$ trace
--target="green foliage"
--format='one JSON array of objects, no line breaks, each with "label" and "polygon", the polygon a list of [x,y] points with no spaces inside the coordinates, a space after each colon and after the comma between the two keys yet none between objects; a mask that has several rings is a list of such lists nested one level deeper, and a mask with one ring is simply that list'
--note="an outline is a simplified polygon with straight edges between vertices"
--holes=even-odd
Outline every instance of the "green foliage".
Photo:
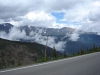
[{"label": "green foliage", "polygon": [[53,58],[57,58],[57,53],[55,48],[54,46],[53,53]]},{"label": "green foliage", "polygon": [[83,55],[84,54],[84,50],[81,48],[79,52],[80,55]]},{"label": "green foliage", "polygon": [[[91,53],[100,51],[100,47],[98,47],[95,45],[91,48],[90,49],[88,48],[87,47],[86,51],[81,48],[78,52],[77,55],[73,50],[72,55],[66,55],[66,54],[65,50],[63,54],[62,52],[62,56],[59,57],[59,55],[54,46],[53,51],[52,49],[48,47],[47,54],[47,58],[44,58],[44,52],[45,46],[44,46],[40,44],[34,43],[30,43],[20,42],[12,41],[0,40],[0,69],[7,68],[8,67],[19,66],[23,65],[22,62],[19,61],[21,60],[17,61],[17,63],[13,60],[10,61],[10,65],[8,65],[8,64],[5,57],[7,53],[10,54],[13,49],[14,48],[18,48],[20,46],[22,47],[20,48],[27,49],[27,52],[33,53],[37,53],[38,56],[36,58],[36,62],[34,63],[38,62],[41,63],[39,62],[44,62],[48,61],[53,60],[61,59],[73,56],[81,55]],[[25,64],[30,64],[28,62]],[[10,49],[9,47],[10,45]]]},{"label": "green foliage", "polygon": [[38,59],[38,63],[43,62],[49,61],[48,60],[48,59],[44,57],[45,58],[42,58]]},{"label": "green foliage", "polygon": [[90,54],[88,53],[99,52],[100,51],[100,47],[97,47],[95,44],[93,47],[89,49],[88,47],[86,50],[84,50],[81,48],[77,53],[77,55]]},{"label": "green foliage", "polygon": [[68,57],[67,56],[65,50],[64,53],[64,58]]},{"label": "green foliage", "polygon": [[19,60],[18,62],[18,66],[21,66],[21,64]]}]

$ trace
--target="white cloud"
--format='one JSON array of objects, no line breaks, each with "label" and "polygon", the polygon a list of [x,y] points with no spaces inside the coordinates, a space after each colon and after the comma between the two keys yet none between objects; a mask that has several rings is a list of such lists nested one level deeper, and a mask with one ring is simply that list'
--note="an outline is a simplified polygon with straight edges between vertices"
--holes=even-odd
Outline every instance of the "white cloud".
[{"label": "white cloud", "polygon": [[29,40],[30,38],[31,37],[27,36],[25,31],[24,30],[20,31],[18,28],[14,27],[12,28],[11,28],[10,32],[8,34],[4,31],[0,31],[0,38],[2,38],[10,40],[18,40],[22,39],[25,40]]},{"label": "white cloud", "polygon": [[[55,46],[55,48],[59,51],[61,51],[62,50],[63,52],[66,42],[62,41],[60,41],[56,43],[55,40],[57,37],[48,36],[48,43],[47,45],[52,48],[53,48],[54,44]],[[38,33],[36,32],[30,32],[30,35],[32,39],[36,42],[41,44],[46,45],[47,37],[47,36],[43,36],[41,35],[42,31],[41,29]]]},{"label": "white cloud", "polygon": [[[43,20],[52,20],[52,18],[53,16],[44,12],[45,11],[41,11],[39,12],[31,12],[26,15],[27,18],[31,20],[36,20],[34,19]],[[52,17],[51,18],[51,16],[52,16]]]},{"label": "white cloud", "polygon": [[100,1],[99,3],[100,0],[98,0],[92,3],[92,5],[96,7],[100,6]]},{"label": "white cloud", "polygon": [[57,22],[56,21],[55,17],[54,17],[50,14],[45,13],[44,11],[39,11],[41,12],[31,12],[20,18],[24,18],[22,20],[17,22],[13,21],[11,22],[14,26],[16,23],[17,26],[24,25],[30,25],[44,27],[52,27],[53,23]]},{"label": "white cloud", "polygon": [[[95,31],[99,32],[99,23],[100,13],[99,15],[100,7],[100,0],[62,0],[64,1],[58,0],[34,0],[36,1],[30,0],[16,0],[18,1],[11,0],[7,1],[9,0],[0,0],[0,23],[5,22],[9,22],[17,26],[22,25],[32,25],[36,26],[53,27],[55,28],[58,27],[60,28],[66,26],[75,28],[83,30]],[[65,14],[64,17],[63,21],[64,20],[68,22],[64,23],[57,23],[57,21],[55,17],[50,14],[53,12],[60,12],[58,11],[66,13]],[[77,25],[74,24],[76,21]],[[84,28],[86,29],[81,29]],[[7,10],[4,10],[5,9]],[[88,27],[90,28],[87,28]]]},{"label": "white cloud", "polygon": [[77,41],[80,37],[79,38],[79,33],[75,32],[69,35],[69,40],[73,41]]},{"label": "white cloud", "polygon": [[[8,34],[10,40],[14,39],[12,40],[20,39],[24,39],[26,36],[26,34],[24,30],[22,32],[18,29],[15,27],[13,28],[12,28]],[[19,34],[20,34],[20,35],[19,36]]]},{"label": "white cloud", "polygon": [[[32,43],[33,41],[41,44],[46,45],[47,37],[47,36],[42,36],[41,34],[43,30],[42,29],[38,31],[40,32],[33,32],[33,31],[28,34],[30,35],[26,35],[26,33],[23,29],[22,31],[15,27],[14,27],[9,31],[8,35],[6,32],[2,31],[0,31],[0,38],[4,38],[5,39],[18,41],[22,39],[23,40],[30,40]],[[66,42],[61,41],[57,42],[55,42],[55,40],[57,37],[48,36],[48,44],[49,48],[50,46],[52,49],[55,44],[55,48],[59,51],[64,50],[64,49]]]},{"label": "white cloud", "polygon": [[64,16],[64,20],[68,21],[69,22],[82,22],[85,17],[86,17],[89,12],[90,11],[79,6],[78,7],[71,9],[67,11],[66,10],[66,15]]},{"label": "white cloud", "polygon": [[8,37],[6,32],[2,31],[0,31],[0,38],[8,39],[6,38]]}]

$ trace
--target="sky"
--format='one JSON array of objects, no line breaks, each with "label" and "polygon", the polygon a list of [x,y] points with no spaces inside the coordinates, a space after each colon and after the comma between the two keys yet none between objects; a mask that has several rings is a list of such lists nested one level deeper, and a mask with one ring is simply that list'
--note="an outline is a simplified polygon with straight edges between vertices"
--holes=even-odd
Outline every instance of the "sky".
[{"label": "sky", "polygon": [[[100,35],[100,0],[0,0],[0,23],[10,23],[14,25],[15,26],[25,26],[25,25],[41,27],[56,28],[69,27],[77,29],[72,33],[73,34],[68,35],[72,41],[77,41],[80,37],[79,38],[80,33],[79,31],[81,30],[87,32],[97,32],[98,35]],[[46,37],[41,35],[40,33],[32,32],[31,31],[29,36],[28,37],[23,29],[22,33],[19,29],[13,28],[12,28],[8,34],[3,31],[0,32],[0,37],[3,38],[11,40],[22,39],[24,38],[25,40],[29,39],[33,39],[37,42],[45,45],[45,41]],[[55,41],[55,37],[49,37],[48,45],[49,47],[53,47],[54,43],[57,50],[61,50],[65,46],[66,42],[62,41],[59,41],[57,44]],[[21,36],[17,36],[20,34],[21,34]]]},{"label": "sky", "polygon": [[63,1],[59,0],[0,0],[0,23],[10,23],[16,26],[29,25],[37,26],[42,27],[49,27],[56,28],[69,27],[78,29],[86,31],[100,32],[100,14],[100,0],[61,0]]}]

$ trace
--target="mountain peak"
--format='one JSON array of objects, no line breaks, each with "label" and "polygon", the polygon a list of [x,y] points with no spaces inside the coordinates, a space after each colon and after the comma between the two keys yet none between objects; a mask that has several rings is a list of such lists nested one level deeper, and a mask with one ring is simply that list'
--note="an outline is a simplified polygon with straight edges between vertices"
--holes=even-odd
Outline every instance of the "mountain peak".
[{"label": "mountain peak", "polygon": [[9,33],[9,30],[14,26],[12,24],[8,23],[4,23],[0,24],[0,31],[6,31],[4,32]]}]

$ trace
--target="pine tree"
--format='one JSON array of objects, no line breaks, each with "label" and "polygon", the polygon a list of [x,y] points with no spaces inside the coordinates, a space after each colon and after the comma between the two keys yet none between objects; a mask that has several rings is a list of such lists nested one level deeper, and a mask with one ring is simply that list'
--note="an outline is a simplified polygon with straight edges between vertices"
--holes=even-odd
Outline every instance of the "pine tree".
[{"label": "pine tree", "polygon": [[97,49],[96,48],[95,44],[94,43],[93,50]]},{"label": "pine tree", "polygon": [[54,45],[53,52],[53,58],[57,58],[57,53]]},{"label": "pine tree", "polygon": [[18,66],[21,66],[21,64],[19,60],[18,62]]},{"label": "pine tree", "polygon": [[80,55],[84,54],[84,52],[82,48],[80,50]]},{"label": "pine tree", "polygon": [[88,51],[88,53],[92,53],[93,52],[93,48],[90,48]]},{"label": "pine tree", "polygon": [[75,55],[75,51],[73,49],[72,53],[73,57]]},{"label": "pine tree", "polygon": [[64,52],[64,57],[66,58],[67,57],[66,52],[65,50]]},{"label": "pine tree", "polygon": [[86,50],[86,53],[90,52],[89,51],[88,47]]}]

